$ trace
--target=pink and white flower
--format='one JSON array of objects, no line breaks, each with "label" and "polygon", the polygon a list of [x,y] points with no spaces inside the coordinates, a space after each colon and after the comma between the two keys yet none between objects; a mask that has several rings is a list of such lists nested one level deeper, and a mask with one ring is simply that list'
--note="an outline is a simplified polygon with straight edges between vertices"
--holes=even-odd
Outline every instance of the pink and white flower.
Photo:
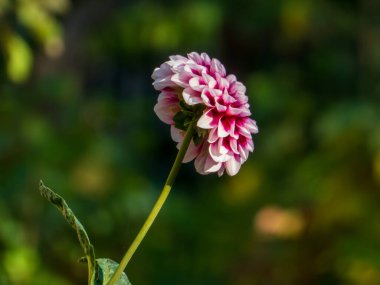
[{"label": "pink and white flower", "polygon": [[241,164],[247,160],[249,153],[254,151],[254,144],[251,135],[259,132],[255,121],[250,118],[251,113],[249,109],[248,98],[245,94],[247,88],[232,75],[227,75],[225,67],[215,58],[211,58],[205,53],[200,54],[193,52],[186,57],[178,55],[169,57],[170,60],[155,69],[152,75],[154,88],[161,92],[154,110],[160,119],[171,126],[171,136],[177,143],[177,149],[181,146],[185,132],[183,123],[188,118],[194,120],[195,115],[197,122],[197,138],[194,137],[188,149],[183,162],[188,162],[195,159],[195,169],[202,174],[207,174],[217,172],[220,177],[226,171],[228,175],[234,175],[239,171]]}]

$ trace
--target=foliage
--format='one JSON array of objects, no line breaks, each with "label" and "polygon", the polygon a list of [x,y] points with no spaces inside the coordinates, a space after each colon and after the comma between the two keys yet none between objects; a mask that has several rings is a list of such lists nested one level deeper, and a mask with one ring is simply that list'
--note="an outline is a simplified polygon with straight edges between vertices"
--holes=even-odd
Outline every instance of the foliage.
[{"label": "foliage", "polygon": [[[116,270],[118,263],[106,258],[95,259],[95,253],[94,248],[89,239],[88,235],[80,222],[76,217],[73,212],[68,206],[64,199],[49,188],[44,185],[42,181],[40,181],[39,189],[42,196],[55,206],[57,207],[71,227],[76,231],[78,239],[85,254],[85,258],[81,258],[88,264],[88,273],[89,283],[87,284],[100,285],[107,284]],[[130,285],[127,276],[123,273],[116,285],[121,285],[125,284]]]}]

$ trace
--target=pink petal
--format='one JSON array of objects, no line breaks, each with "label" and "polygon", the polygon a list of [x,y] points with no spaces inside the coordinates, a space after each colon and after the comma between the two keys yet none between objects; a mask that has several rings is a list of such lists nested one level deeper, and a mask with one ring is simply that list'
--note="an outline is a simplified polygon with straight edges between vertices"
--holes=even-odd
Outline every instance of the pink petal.
[{"label": "pink petal", "polygon": [[227,107],[223,105],[218,103],[218,101],[216,101],[215,104],[216,107],[219,112],[225,112],[227,109]]},{"label": "pink petal", "polygon": [[245,125],[248,130],[252,133],[256,134],[259,131],[257,126],[256,121],[249,118],[248,118],[246,123]]},{"label": "pink petal", "polygon": [[202,147],[202,148],[199,155],[196,158],[194,164],[195,167],[197,172],[203,175],[207,174],[204,169],[205,169],[205,163],[208,156],[208,153],[203,149],[206,148],[207,150],[207,144],[204,144]]},{"label": "pink petal", "polygon": [[159,68],[155,68],[151,76],[153,80],[161,79],[173,74],[173,73],[170,67],[166,61],[165,63],[161,64]]},{"label": "pink petal", "polygon": [[224,150],[226,149],[221,149],[218,145],[218,143],[214,143],[209,145],[209,153],[212,158],[215,162],[224,162],[230,159],[230,156],[227,155],[227,152],[229,152]]},{"label": "pink petal", "polygon": [[223,77],[221,77],[219,73],[216,73],[215,76],[216,76],[216,80],[218,84],[218,89],[221,90],[227,90],[229,87],[229,82]]},{"label": "pink petal", "polygon": [[174,126],[172,124],[170,131],[171,129],[171,136],[173,140],[173,141],[177,142],[181,142],[183,140],[184,136],[184,132],[178,129]]},{"label": "pink petal", "polygon": [[226,72],[225,68],[224,67],[220,62],[220,61],[216,59],[212,59],[211,62],[210,71],[213,73],[218,73],[222,75],[223,76],[225,76]]},{"label": "pink petal", "polygon": [[222,165],[218,172],[218,177],[221,177],[224,173],[225,167],[223,163]]},{"label": "pink petal", "polygon": [[235,89],[236,87],[237,92],[239,92],[244,94],[246,92],[246,88],[241,82],[237,81],[235,84]]},{"label": "pink petal", "polygon": [[200,78],[198,77],[194,77],[189,80],[189,84],[192,89],[196,91],[202,92],[202,90],[203,90],[205,86],[204,85],[200,83]]},{"label": "pink petal", "polygon": [[216,162],[209,156],[208,156],[205,161],[204,170],[207,174],[208,173],[216,172],[221,168],[222,164],[221,162]]},{"label": "pink petal", "polygon": [[197,76],[201,76],[203,72],[204,73],[207,73],[207,68],[205,66],[193,63],[188,63],[184,68],[184,70],[193,76],[195,75]]},{"label": "pink petal", "polygon": [[204,88],[201,94],[201,97],[205,105],[209,107],[214,107],[215,103],[214,97],[211,95],[208,89],[209,88]]},{"label": "pink petal", "polygon": [[249,138],[251,137],[251,133],[250,132],[244,125],[240,124],[236,125],[238,126],[239,133],[246,137],[250,137]]},{"label": "pink petal", "polygon": [[188,81],[190,80],[191,76],[183,72],[181,73],[177,73],[171,76],[170,80],[177,85],[181,87],[186,88],[188,85]]},{"label": "pink petal", "polygon": [[199,119],[197,123],[197,126],[204,129],[211,129],[214,127],[215,127],[217,120],[218,120],[213,113],[213,109],[206,111]]},{"label": "pink petal", "polygon": [[[189,145],[188,149],[184,157],[183,162],[184,163],[190,162],[191,161],[195,158],[196,158],[200,151],[201,147],[201,145],[198,145],[198,146],[194,144],[193,140],[192,140]],[[177,146],[178,150],[182,144],[181,142],[181,145]]]},{"label": "pink petal", "polygon": [[219,120],[218,129],[218,136],[221,137],[227,137],[229,135],[231,127],[231,124],[229,120],[224,117],[225,118],[223,118]]},{"label": "pink petal", "polygon": [[203,61],[203,64],[208,65],[210,65],[211,61],[210,57],[205,53],[201,53],[201,57]]},{"label": "pink petal", "polygon": [[226,78],[227,80],[230,84],[236,82],[237,80],[236,76],[232,74],[228,75]]},{"label": "pink petal", "polygon": [[185,57],[180,55],[175,55],[173,56],[169,56],[169,59],[174,62],[185,62],[189,60]]},{"label": "pink petal", "polygon": [[237,100],[229,94],[227,90],[225,89],[222,96],[223,100],[226,104],[231,104],[236,102]]},{"label": "pink petal", "polygon": [[230,138],[230,145],[231,149],[235,154],[239,154],[239,152],[237,148],[237,140],[233,138]]},{"label": "pink petal", "polygon": [[238,146],[239,152],[239,153],[241,157],[243,160],[243,161],[247,160],[249,154],[248,150],[241,145]]},{"label": "pink petal", "polygon": [[227,174],[231,176],[233,176],[237,174],[240,169],[241,165],[240,161],[237,160],[236,156],[233,157],[225,163],[226,169]]},{"label": "pink petal", "polygon": [[247,142],[247,149],[251,152],[255,151],[254,150],[254,144],[252,139],[248,139]]},{"label": "pink petal", "polygon": [[171,76],[168,76],[168,77],[160,79],[155,80],[153,83],[154,88],[159,91],[165,89],[163,88],[172,87],[176,87],[176,84],[171,80]]},{"label": "pink petal", "polygon": [[200,55],[196,52],[192,52],[188,54],[188,57],[194,61],[194,62],[198,64],[202,64],[202,59]]},{"label": "pink petal", "polygon": [[211,89],[213,89],[216,85],[217,82],[216,81],[214,78],[206,73],[204,73],[203,72],[202,77],[204,80],[206,84],[205,85],[209,87]]},{"label": "pink petal", "polygon": [[218,142],[218,147],[221,154],[227,154],[229,152],[229,148],[227,148],[226,139],[220,138]]},{"label": "pink petal", "polygon": [[236,116],[241,114],[244,110],[243,110],[239,108],[235,108],[230,106],[232,105],[228,106],[228,110],[227,110],[226,114],[230,116]]},{"label": "pink petal", "polygon": [[184,101],[189,105],[193,105],[198,104],[203,102],[202,98],[200,97],[200,93],[196,91],[195,91],[191,88],[185,88],[182,93]]},{"label": "pink petal", "polygon": [[173,118],[174,116],[180,109],[178,102],[179,102],[178,98],[172,93],[163,92],[159,95],[157,103],[154,107],[154,110],[160,120],[168,124],[173,124]]},{"label": "pink petal", "polygon": [[236,123],[234,119],[230,119],[230,123],[231,125],[229,133],[229,135],[233,137],[235,133],[235,131]]},{"label": "pink petal", "polygon": [[209,133],[208,140],[209,143],[213,143],[219,139],[218,135],[217,134],[217,128],[212,128]]},{"label": "pink petal", "polygon": [[209,93],[212,97],[216,98],[222,95],[222,91],[218,89],[206,88],[205,88]]}]

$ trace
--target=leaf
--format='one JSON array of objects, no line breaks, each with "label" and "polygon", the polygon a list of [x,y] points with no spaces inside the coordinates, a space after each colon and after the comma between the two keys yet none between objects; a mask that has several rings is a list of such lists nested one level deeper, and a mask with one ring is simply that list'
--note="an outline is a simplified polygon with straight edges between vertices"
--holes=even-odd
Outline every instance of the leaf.
[{"label": "leaf", "polygon": [[[110,259],[106,258],[98,258],[100,259],[96,259],[96,270],[93,277],[94,282],[91,284],[96,285],[106,285],[112,277],[117,268],[119,264],[116,262]],[[125,275],[124,271],[119,279],[116,283],[116,285],[131,285],[131,284],[128,279],[126,273]]]},{"label": "leaf", "polygon": [[93,275],[95,271],[95,255],[94,248],[90,241],[88,236],[84,228],[80,222],[76,217],[73,212],[68,206],[64,199],[49,188],[44,185],[42,181],[40,181],[39,190],[42,196],[48,200],[51,203],[58,208],[58,209],[63,215],[66,221],[73,227],[77,234],[80,244],[83,249],[86,256],[87,261],[89,270],[89,276]]}]

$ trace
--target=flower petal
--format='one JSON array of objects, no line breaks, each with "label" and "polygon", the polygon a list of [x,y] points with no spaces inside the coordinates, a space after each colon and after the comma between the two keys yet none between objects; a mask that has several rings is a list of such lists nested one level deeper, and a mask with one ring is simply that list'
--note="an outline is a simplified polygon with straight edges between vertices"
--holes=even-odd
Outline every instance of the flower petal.
[{"label": "flower petal", "polygon": [[183,140],[184,136],[184,132],[178,129],[174,126],[172,125],[170,130],[171,132],[171,136],[173,140],[173,141],[177,142],[181,142]]},{"label": "flower petal", "polygon": [[212,108],[211,110],[205,112],[199,119],[197,123],[197,126],[204,129],[212,129],[216,125],[218,120],[213,113],[213,112]]},{"label": "flower petal", "polygon": [[204,170],[207,174],[208,173],[216,172],[221,168],[222,164],[221,162],[216,162],[209,156],[208,156],[205,161]]},{"label": "flower petal", "polygon": [[178,97],[175,94],[166,92],[161,92],[158,98],[157,104],[154,106],[154,110],[160,120],[168,124],[174,124],[173,118],[175,114],[179,111],[180,111],[180,107],[178,103],[179,101]]},{"label": "flower petal", "polygon": [[233,157],[225,163],[226,169],[227,174],[231,176],[233,176],[237,174],[240,169],[241,165],[240,161],[237,160],[236,156]]},{"label": "flower petal", "polygon": [[202,92],[202,91],[205,87],[205,85],[200,83],[200,78],[198,77],[194,77],[189,80],[189,85],[193,90],[197,91]]},{"label": "flower petal", "polygon": [[230,131],[231,125],[229,121],[229,120],[224,117],[219,120],[218,129],[218,136],[221,137],[227,137],[229,135]]},{"label": "flower petal", "polygon": [[215,162],[224,162],[230,159],[230,156],[227,155],[228,150],[226,153],[225,149],[221,149],[218,144],[219,143],[214,143],[209,145],[209,153],[212,158]]},{"label": "flower petal", "polygon": [[[194,144],[193,140],[192,140],[189,145],[188,149],[184,157],[183,162],[184,163],[186,163],[191,161],[198,156],[199,153],[201,148],[201,145],[198,145],[198,146]],[[181,144],[182,146],[182,143]]]},{"label": "flower petal", "polygon": [[185,88],[182,93],[184,101],[189,105],[193,105],[202,103],[203,101],[201,97],[199,92],[195,91],[191,88]]},{"label": "flower petal", "polygon": [[217,141],[219,138],[217,134],[217,128],[212,128],[209,133],[208,137],[208,141],[209,143],[213,143]]},{"label": "flower petal", "polygon": [[219,60],[215,59],[212,59],[211,62],[210,71],[213,73],[218,73],[223,76],[225,76],[226,72],[225,68],[224,67]]}]

